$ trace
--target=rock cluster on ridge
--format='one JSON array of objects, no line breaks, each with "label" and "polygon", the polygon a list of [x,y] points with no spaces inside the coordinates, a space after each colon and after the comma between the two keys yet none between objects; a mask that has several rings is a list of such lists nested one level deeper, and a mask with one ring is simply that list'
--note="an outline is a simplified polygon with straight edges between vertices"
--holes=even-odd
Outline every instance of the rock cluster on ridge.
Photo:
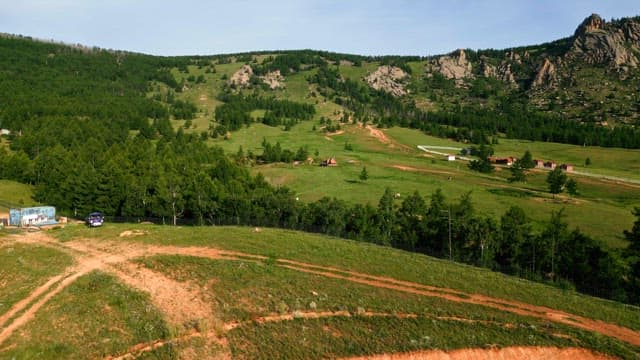
[{"label": "rock cluster on ridge", "polygon": [[[234,85],[238,87],[246,87],[251,83],[251,79],[254,75],[253,69],[248,65],[245,64],[231,76],[228,83],[231,85]],[[279,69],[268,73],[263,76],[260,76],[260,79],[272,90],[284,87],[283,80],[284,82],[284,78],[281,74]]]},{"label": "rock cluster on ridge", "polygon": [[393,66],[386,65],[378,67],[377,70],[369,74],[364,80],[375,90],[381,90],[391,94],[396,97],[406,95],[407,93],[403,80],[407,78],[406,72],[399,68]]},{"label": "rock cluster on ridge", "polygon": [[637,68],[640,64],[640,62],[634,52],[640,51],[640,22],[633,19],[625,19],[621,21],[606,23],[598,14],[593,14],[584,20],[576,30],[574,34],[574,40],[571,48],[567,55],[568,59],[580,59],[590,64],[602,64],[607,65],[617,70],[626,71],[630,68]]},{"label": "rock cluster on ridge", "polygon": [[253,71],[250,65],[244,65],[233,74],[229,80],[229,85],[235,85],[239,87],[244,87],[248,85],[253,74]]},{"label": "rock cluster on ridge", "polygon": [[435,62],[437,70],[447,79],[454,79],[458,85],[460,84],[464,78],[472,78],[473,76],[471,63],[467,59],[464,50],[459,49],[448,55],[439,57]]}]

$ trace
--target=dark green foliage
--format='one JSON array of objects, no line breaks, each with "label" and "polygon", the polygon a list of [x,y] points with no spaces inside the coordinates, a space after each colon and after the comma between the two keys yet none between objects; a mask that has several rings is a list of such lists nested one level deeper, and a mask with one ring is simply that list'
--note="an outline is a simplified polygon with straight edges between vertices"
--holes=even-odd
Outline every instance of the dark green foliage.
[{"label": "dark green foliage", "polygon": [[263,139],[262,145],[263,149],[263,154],[257,158],[264,163],[284,162],[287,163],[294,161],[306,161],[308,157],[308,150],[304,147],[300,147],[295,153],[288,149],[282,149],[281,145],[278,141],[275,145],[273,145],[265,140],[267,139]]},{"label": "dark green foliage", "polygon": [[562,170],[560,167],[556,167],[554,170],[550,171],[547,177],[546,181],[548,185],[550,193],[557,194],[561,193],[564,189],[567,178],[566,174]]},{"label": "dark green foliage", "polygon": [[253,68],[255,75],[263,75],[271,71],[280,70],[281,75],[285,76],[295,72],[300,71],[303,65],[319,65],[324,64],[327,62],[318,55],[311,52],[290,52],[286,53],[280,54],[273,58],[274,57],[269,58],[261,65],[254,66]]},{"label": "dark green foliage", "polygon": [[196,105],[190,102],[178,100],[176,100],[173,104],[171,108],[171,113],[175,119],[191,119],[195,118],[196,113],[197,109]]},{"label": "dark green foliage", "polygon": [[624,236],[630,243],[628,248],[630,252],[634,252],[640,254],[640,207],[635,207],[632,212],[636,217],[636,219],[631,230],[624,230]]},{"label": "dark green foliage", "polygon": [[509,169],[511,173],[510,177],[508,179],[509,182],[526,182],[526,175],[524,170],[516,163],[509,168]]},{"label": "dark green foliage", "polygon": [[587,157],[585,160],[584,164],[586,165],[584,166],[590,166],[592,163],[591,159],[589,158],[591,157]]},{"label": "dark green foliage", "polygon": [[275,126],[285,124],[294,124],[301,120],[309,120],[315,113],[315,108],[311,105],[298,103],[286,100],[277,100],[274,98],[264,98],[256,95],[246,96],[230,94],[221,94],[220,99],[224,104],[216,107],[215,114],[215,119],[218,124],[218,128],[224,127],[224,132],[217,129],[214,132],[218,135],[222,135],[228,131],[233,131],[237,130],[244,125],[247,125],[254,121],[249,114],[253,110],[261,109],[266,110],[264,117],[258,120],[269,126]]},{"label": "dark green foliage", "polygon": [[523,209],[519,207],[513,206],[501,217],[498,240],[495,249],[495,259],[497,268],[501,271],[508,273],[519,273],[521,269],[521,256],[522,246],[528,243],[532,236],[530,220],[527,217]]},{"label": "dark green foliage", "polygon": [[140,126],[142,119],[167,117],[166,109],[145,96],[150,81],[166,82],[170,86],[175,86],[175,82],[166,69],[186,60],[162,58],[130,53],[81,49],[18,38],[0,37],[0,67],[2,71],[0,78],[0,117],[3,121],[2,127],[14,130],[25,129],[31,121],[45,117],[66,118],[87,118],[104,120],[110,122],[118,122],[120,126],[136,129]]},{"label": "dark green foliage", "polygon": [[570,195],[574,196],[578,194],[577,183],[573,178],[568,178],[566,182],[565,183],[565,187],[567,191]]},{"label": "dark green foliage", "polygon": [[625,238],[629,241],[629,245],[625,252],[626,260],[630,268],[629,280],[627,286],[627,293],[629,297],[629,302],[638,304],[640,301],[640,207],[635,207],[633,213],[636,217],[636,219],[631,230],[625,230],[624,233]]},{"label": "dark green foliage", "polygon": [[516,161],[519,166],[523,169],[530,169],[535,167],[535,163],[532,156],[531,152],[528,150],[526,150],[522,157]]},{"label": "dark green foliage", "polygon": [[473,147],[471,154],[479,157],[479,159],[470,161],[468,165],[470,169],[484,173],[490,173],[494,171],[494,168],[489,159],[489,158],[493,153],[493,149],[490,147],[483,144],[478,148]]},{"label": "dark green foliage", "polygon": [[368,178],[369,176],[366,167],[363,167],[359,175],[359,179],[362,181],[366,181]]}]

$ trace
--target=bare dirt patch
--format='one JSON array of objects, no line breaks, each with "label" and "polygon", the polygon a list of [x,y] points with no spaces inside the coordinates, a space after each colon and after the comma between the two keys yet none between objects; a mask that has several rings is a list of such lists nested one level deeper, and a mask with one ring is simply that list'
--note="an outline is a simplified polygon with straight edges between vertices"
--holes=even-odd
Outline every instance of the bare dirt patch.
[{"label": "bare dirt patch", "polygon": [[520,359],[535,360],[537,359],[544,360],[579,359],[584,360],[595,360],[612,359],[614,358],[579,348],[534,347],[508,347],[499,349],[484,349],[480,348],[468,349],[462,349],[450,351],[435,350],[419,351],[406,353],[386,354],[348,358],[351,360],[414,360],[420,359],[427,360],[466,360],[472,359],[477,360],[501,360]]},{"label": "bare dirt patch", "polygon": [[325,133],[327,134],[325,135],[329,137],[343,134],[346,132],[343,130],[339,130],[334,132],[329,133]]},{"label": "bare dirt patch", "polygon": [[[166,319],[172,326],[189,327],[190,322],[196,322],[205,321],[209,322],[215,319],[211,304],[202,299],[202,291],[194,284],[184,283],[178,282],[160,274],[143,267],[129,263],[122,263],[109,270],[113,273],[126,284],[134,288],[144,290],[150,294],[153,304],[165,314]],[[214,324],[205,324],[208,328]]]},{"label": "bare dirt patch", "polygon": [[385,144],[389,144],[392,142],[391,141],[382,130],[375,128],[370,125],[366,125],[365,128],[369,130],[369,134],[381,142]]},{"label": "bare dirt patch", "polygon": [[140,236],[145,235],[149,232],[143,230],[139,230],[135,229],[136,230],[130,230],[124,231],[119,234],[119,237],[123,237]]}]

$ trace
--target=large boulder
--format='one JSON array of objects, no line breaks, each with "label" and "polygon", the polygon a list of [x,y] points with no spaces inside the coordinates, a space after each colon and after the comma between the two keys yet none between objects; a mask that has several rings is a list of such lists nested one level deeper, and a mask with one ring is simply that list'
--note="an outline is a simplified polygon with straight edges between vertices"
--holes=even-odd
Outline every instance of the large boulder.
[{"label": "large boulder", "polygon": [[466,58],[464,50],[460,49],[450,54],[440,57],[435,61],[436,69],[446,78],[455,80],[457,84],[461,84],[464,78],[473,78],[471,63]]},{"label": "large boulder", "polygon": [[228,82],[230,85],[234,85],[238,87],[245,87],[250,84],[250,80],[253,75],[253,69],[248,65],[244,65],[232,75]]},{"label": "large boulder", "polygon": [[399,68],[393,66],[385,65],[380,67],[376,70],[365,77],[365,81],[375,90],[381,90],[391,94],[396,97],[406,95],[407,91],[405,88],[404,81],[407,77],[406,72]]}]

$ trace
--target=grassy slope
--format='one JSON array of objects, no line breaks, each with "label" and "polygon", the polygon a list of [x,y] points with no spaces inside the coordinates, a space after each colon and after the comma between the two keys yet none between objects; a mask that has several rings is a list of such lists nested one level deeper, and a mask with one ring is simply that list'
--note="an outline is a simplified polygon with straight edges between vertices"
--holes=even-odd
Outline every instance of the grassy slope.
[{"label": "grassy slope", "polygon": [[[373,245],[286,230],[264,229],[257,233],[252,228],[232,227],[192,227],[180,228],[142,225],[147,235],[131,238],[132,241],[157,244],[187,246],[207,246],[256,254],[277,258],[292,259],[317,264],[337,267],[376,275],[387,276],[428,285],[451,288],[470,293],[476,293],[551,307],[584,316],[618,324],[640,331],[640,308],[595,298],[508,276],[487,270],[449,262],[421,255]],[[123,230],[139,228],[141,226],[108,224],[97,232],[78,226],[57,230],[54,234],[63,241],[75,238],[115,239]]]},{"label": "grassy slope", "polygon": [[[142,263],[155,271],[160,271],[179,281],[195,281],[208,290],[219,305],[224,322],[249,322],[228,333],[233,354],[237,358],[324,358],[418,350],[427,348],[450,349],[470,347],[526,345],[570,347],[576,343],[567,337],[577,339],[583,346],[631,357],[633,350],[613,341],[575,330],[482,307],[462,304],[370,287],[284,269],[269,263],[257,264],[252,262],[222,261],[168,255],[142,259]],[[250,320],[274,314],[301,313],[306,311],[329,312],[347,311],[354,315],[365,311],[391,315],[386,317],[357,316],[348,318],[298,319],[286,322],[259,324]],[[392,314],[414,314],[415,318],[397,318]],[[469,320],[458,321],[451,318]]]},{"label": "grassy slope", "polygon": [[24,298],[35,289],[46,282],[49,278],[59,274],[68,266],[72,265],[72,260],[70,256],[52,249],[38,246],[32,246],[20,244],[14,244],[10,246],[0,247],[0,314],[3,314],[10,309],[13,304]]},{"label": "grassy slope", "polygon": [[[301,146],[307,146],[311,155],[318,151],[317,160],[333,156],[337,158],[339,167],[330,169],[307,165],[275,164],[254,167],[253,172],[262,172],[272,184],[290,186],[303,201],[313,201],[325,196],[333,196],[352,202],[368,202],[375,205],[387,186],[403,195],[417,190],[426,197],[440,187],[449,199],[454,200],[470,190],[477,210],[498,218],[513,204],[525,208],[532,219],[538,222],[546,221],[552,211],[565,207],[568,223],[615,247],[626,246],[620,229],[629,228],[633,220],[631,209],[640,199],[640,187],[614,186],[609,182],[576,176],[580,194],[576,199],[562,196],[554,200],[547,191],[546,172],[540,171],[533,172],[526,183],[509,184],[506,179],[510,173],[504,171],[489,175],[469,171],[463,162],[450,163],[438,157],[430,158],[416,148],[417,144],[460,147],[465,145],[448,140],[427,136],[415,130],[394,128],[384,131],[395,143],[391,146],[381,143],[369,135],[368,131],[354,126],[345,127],[345,133],[328,137],[320,130],[312,131],[313,122],[303,122],[286,133],[279,128],[256,124],[232,134],[230,139],[214,141],[230,153],[235,153],[240,146],[257,154],[262,152],[260,143],[263,137],[272,143],[279,141],[284,148],[295,150]],[[586,171],[605,175],[639,179],[633,169],[640,164],[638,152],[618,149],[593,148],[589,155],[593,163]],[[578,146],[547,143],[527,143],[510,140],[502,140],[496,147],[496,154],[521,156],[527,148],[536,157],[571,163],[585,155],[585,149]],[[358,182],[358,175],[365,165],[370,176],[366,182]],[[395,165],[409,166],[421,171],[404,171],[391,167]],[[345,151],[345,141],[353,145],[354,151]],[[600,220],[603,216],[610,220],[604,223]]]},{"label": "grassy slope", "polygon": [[32,198],[33,194],[33,186],[22,184],[14,181],[6,180],[0,180],[0,212],[8,212],[7,205],[16,206],[27,206],[38,205]]},{"label": "grassy slope", "polygon": [[[25,326],[23,330],[10,337],[4,345],[8,345],[1,358],[19,358],[58,359],[62,358],[85,359],[103,358],[108,355],[123,353],[133,345],[154,340],[167,338],[170,333],[159,312],[151,305],[147,295],[130,289],[119,283],[111,276],[98,272],[94,272],[80,278],[64,290],[38,311],[37,316]],[[150,354],[151,358],[162,358],[166,359],[177,358],[173,348],[167,345]],[[96,316],[97,311],[101,316]]]}]

